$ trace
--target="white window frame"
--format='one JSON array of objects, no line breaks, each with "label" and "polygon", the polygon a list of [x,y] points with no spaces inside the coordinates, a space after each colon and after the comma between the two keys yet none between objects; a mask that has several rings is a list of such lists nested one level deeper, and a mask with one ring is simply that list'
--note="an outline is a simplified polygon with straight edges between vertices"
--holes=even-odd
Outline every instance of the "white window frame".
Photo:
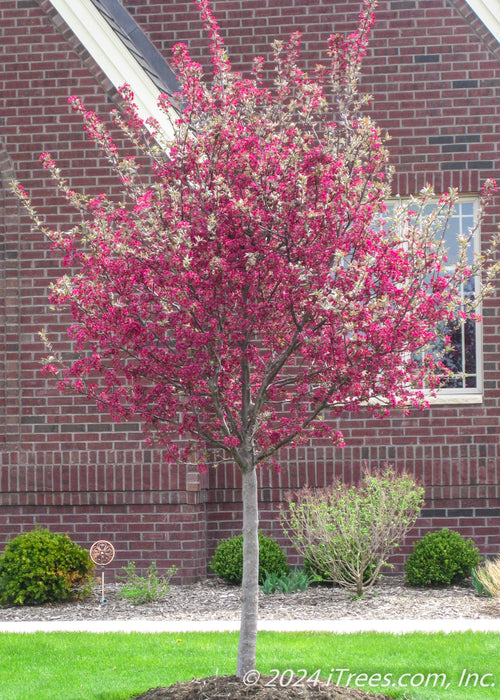
[{"label": "white window frame", "polygon": [[[476,322],[475,327],[476,359],[476,387],[445,387],[437,390],[435,396],[429,395],[429,404],[434,405],[478,404],[483,402],[483,392],[484,388],[483,379],[483,322]],[[456,206],[469,203],[473,203],[473,221],[477,220],[479,201],[479,196],[465,195],[458,198]],[[474,232],[473,251],[475,256],[480,253],[481,241],[481,233],[479,228]],[[403,196],[395,198],[391,198],[386,201],[388,208],[409,202],[410,197]],[[475,287],[477,293],[480,289],[481,281],[479,275],[475,279]],[[477,313],[481,317],[481,304],[477,308]]]}]

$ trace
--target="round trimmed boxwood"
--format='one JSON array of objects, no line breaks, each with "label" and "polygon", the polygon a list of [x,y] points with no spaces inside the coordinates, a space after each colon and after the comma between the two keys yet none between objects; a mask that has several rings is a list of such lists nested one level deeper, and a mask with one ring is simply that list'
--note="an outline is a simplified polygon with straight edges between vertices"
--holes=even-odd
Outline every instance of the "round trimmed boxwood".
[{"label": "round trimmed boxwood", "polygon": [[94,566],[87,551],[73,542],[67,535],[52,533],[47,529],[37,528],[32,531],[18,535],[8,543],[0,559],[0,605],[29,605],[72,600],[84,597],[92,588]]},{"label": "round trimmed boxwood", "polygon": [[[219,544],[215,552],[210,565],[215,574],[227,583],[241,586],[243,570],[243,534],[224,540]],[[276,573],[278,576],[289,573],[289,567],[284,552],[275,540],[259,533],[259,583],[262,584],[266,573]]]},{"label": "round trimmed boxwood", "polygon": [[471,574],[473,568],[481,563],[481,557],[472,540],[466,540],[457,532],[445,528],[439,531],[428,533],[421,541],[416,544],[405,565],[405,580],[409,585],[422,587],[438,585],[447,585],[462,581]]}]

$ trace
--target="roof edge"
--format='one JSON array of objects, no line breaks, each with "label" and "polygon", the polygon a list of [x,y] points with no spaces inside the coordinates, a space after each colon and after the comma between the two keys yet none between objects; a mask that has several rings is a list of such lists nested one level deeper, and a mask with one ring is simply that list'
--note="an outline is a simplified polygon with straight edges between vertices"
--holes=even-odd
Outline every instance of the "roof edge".
[{"label": "roof edge", "polygon": [[125,84],[129,84],[134,94],[139,114],[143,120],[152,117],[157,120],[169,140],[173,135],[173,126],[166,114],[158,106],[159,90],[93,4],[82,0],[48,0],[117,90]]},{"label": "roof edge", "polygon": [[467,4],[479,18],[494,37],[500,44],[500,0],[465,0]]}]

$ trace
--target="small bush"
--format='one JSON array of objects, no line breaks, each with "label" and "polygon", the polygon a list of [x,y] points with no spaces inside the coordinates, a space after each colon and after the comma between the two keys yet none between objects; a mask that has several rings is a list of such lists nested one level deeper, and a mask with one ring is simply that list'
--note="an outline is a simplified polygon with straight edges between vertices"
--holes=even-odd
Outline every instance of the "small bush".
[{"label": "small bush", "polygon": [[307,487],[288,495],[288,511],[282,513],[282,524],[298,553],[302,555],[308,571],[319,576],[325,581],[334,583],[355,591],[358,596],[375,583],[383,566],[388,566],[387,559],[417,518],[423,501],[423,488],[417,485],[409,474],[399,474],[390,468],[381,470],[365,471],[361,482],[357,485],[347,485],[337,480],[330,487],[314,490]]},{"label": "small bush", "polygon": [[0,558],[0,605],[29,605],[57,601],[66,601],[84,597],[92,589],[94,566],[87,551],[73,542],[67,535],[52,533],[45,529],[37,528],[30,532],[21,534],[9,542]]},{"label": "small bush", "polygon": [[[210,565],[215,574],[228,583],[241,586],[243,571],[243,534],[238,536],[224,540],[220,543],[215,552]],[[284,552],[276,541],[259,533],[259,581],[261,585],[267,572],[279,575],[288,574],[289,568]]]},{"label": "small bush", "polygon": [[174,565],[166,572],[166,576],[160,577],[156,569],[156,562],[151,563],[146,573],[146,576],[139,576],[135,570],[135,562],[131,562],[128,566],[122,568],[126,574],[117,576],[125,582],[118,593],[119,597],[130,600],[132,604],[137,605],[157,601],[164,597],[170,591],[170,578],[175,575],[177,569]]},{"label": "small bush", "polygon": [[500,598],[500,556],[492,561],[486,561],[483,566],[478,566],[473,569],[472,573],[476,589],[479,595],[485,594],[489,597]]},{"label": "small bush", "polygon": [[466,540],[457,532],[445,528],[439,531],[428,533],[421,541],[416,544],[405,565],[405,580],[409,585],[422,587],[438,585],[447,585],[460,582],[470,575],[474,567],[478,566],[481,562],[479,551],[471,540]]}]

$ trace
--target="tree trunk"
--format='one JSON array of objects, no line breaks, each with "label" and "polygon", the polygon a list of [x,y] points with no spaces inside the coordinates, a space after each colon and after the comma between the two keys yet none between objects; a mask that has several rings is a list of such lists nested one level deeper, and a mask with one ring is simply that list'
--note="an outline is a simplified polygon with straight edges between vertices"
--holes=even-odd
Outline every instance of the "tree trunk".
[{"label": "tree trunk", "polygon": [[258,521],[257,477],[255,467],[249,471],[242,472],[243,528],[243,567],[241,620],[236,675],[241,678],[250,670],[255,668],[258,610],[258,583],[259,561]]}]

